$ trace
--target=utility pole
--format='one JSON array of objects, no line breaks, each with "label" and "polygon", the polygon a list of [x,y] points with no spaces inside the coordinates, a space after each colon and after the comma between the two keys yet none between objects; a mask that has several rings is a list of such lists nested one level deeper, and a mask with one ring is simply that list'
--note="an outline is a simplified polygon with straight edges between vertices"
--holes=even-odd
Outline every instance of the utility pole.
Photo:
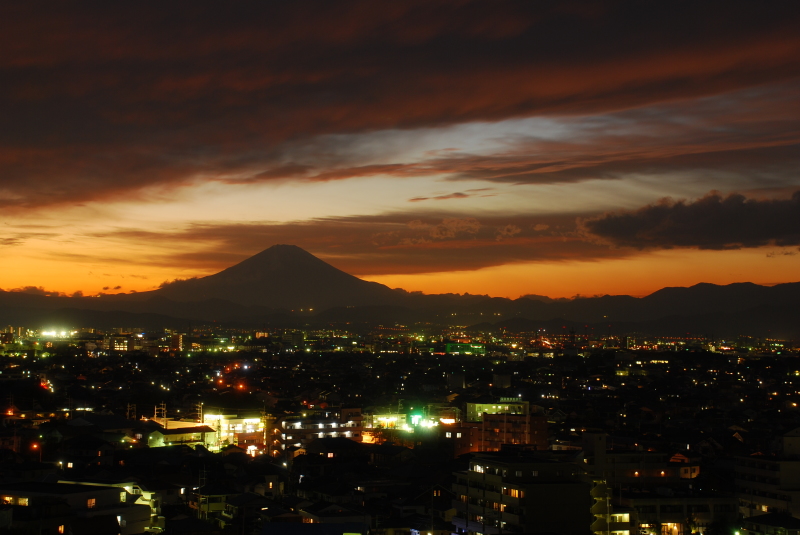
[{"label": "utility pole", "polygon": [[155,408],[154,420],[163,425],[165,429],[169,426],[166,418],[167,411],[165,402],[161,402]]},{"label": "utility pole", "polygon": [[208,511],[208,507],[207,498],[205,503],[206,507],[205,515],[203,512],[203,497],[200,491],[206,484],[206,468],[204,463],[198,475],[198,517],[204,520],[207,516]]}]

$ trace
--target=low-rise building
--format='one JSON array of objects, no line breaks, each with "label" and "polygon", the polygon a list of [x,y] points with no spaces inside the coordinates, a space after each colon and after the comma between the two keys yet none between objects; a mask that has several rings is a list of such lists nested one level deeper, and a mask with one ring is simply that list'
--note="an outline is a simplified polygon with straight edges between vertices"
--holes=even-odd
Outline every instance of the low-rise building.
[{"label": "low-rise building", "polygon": [[111,486],[89,486],[59,483],[26,482],[0,486],[0,501],[7,504],[24,507],[36,505],[40,498],[60,499],[68,505],[73,515],[79,518],[89,518],[112,515],[119,523],[121,535],[137,535],[143,533],[150,525],[150,506],[133,503],[136,498],[123,489]]},{"label": "low-rise building", "polygon": [[202,446],[208,449],[215,447],[217,442],[216,438],[217,436],[216,431],[207,426],[190,427],[173,429],[158,429],[149,434],[148,443],[148,447],[160,447],[174,445]]},{"label": "low-rise building", "polygon": [[787,513],[769,513],[746,518],[743,523],[743,529],[749,535],[800,535],[800,518],[792,516]]},{"label": "low-rise building", "polygon": [[361,408],[328,409],[310,410],[303,413],[283,416],[277,419],[270,434],[269,445],[272,456],[276,457],[282,455],[284,451],[290,448],[304,448],[318,438],[332,438],[343,437],[358,442],[362,442],[363,420]]}]

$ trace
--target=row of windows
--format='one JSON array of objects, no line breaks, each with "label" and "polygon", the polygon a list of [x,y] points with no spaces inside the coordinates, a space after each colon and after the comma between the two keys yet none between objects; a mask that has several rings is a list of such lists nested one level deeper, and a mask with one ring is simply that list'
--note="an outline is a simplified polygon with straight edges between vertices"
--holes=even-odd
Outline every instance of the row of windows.
[{"label": "row of windows", "polygon": [[777,478],[763,477],[745,473],[740,472],[736,472],[736,477],[741,480],[758,482],[776,485],[780,484],[780,480]]},{"label": "row of windows", "polygon": [[[659,509],[659,505],[638,505],[634,507],[640,514],[655,513],[708,513],[712,511],[712,506],[708,504],[686,504],[686,511],[684,511],[684,504],[662,504]],[[714,513],[735,512],[736,508],[735,504],[714,504],[713,509]]]},{"label": "row of windows", "polygon": [[752,496],[758,496],[787,502],[791,502],[791,496],[787,495],[777,494],[772,492],[768,492],[757,489],[752,489],[744,487],[737,487],[738,492]]},{"label": "row of windows", "polygon": [[462,483],[458,483],[473,489],[481,491],[496,492],[500,493],[501,489],[495,485],[489,484],[485,485],[479,482],[475,481],[463,480],[459,480],[464,482]]},{"label": "row of windows", "polygon": [[29,498],[25,497],[21,497],[9,496],[5,495],[0,498],[0,502],[4,505],[10,505],[29,506]]},{"label": "row of windows", "polygon": [[736,464],[739,466],[754,468],[764,470],[779,471],[780,465],[777,463],[769,463],[753,461],[745,460],[737,460]]},{"label": "row of windows", "polygon": [[[345,423],[340,423],[336,422],[332,423],[309,423],[305,424],[299,423],[293,423],[287,422],[283,425],[284,429],[317,429],[349,427],[360,427],[361,423],[359,422],[349,421]],[[279,434],[280,430],[277,426],[272,433]]]},{"label": "row of windows", "polygon": [[[320,432],[318,433],[313,433],[294,435],[282,435],[281,438],[283,440],[304,439],[308,440],[314,438],[325,438],[325,432]],[[337,437],[341,436],[350,438],[351,434],[350,430],[345,432],[334,432],[328,433],[328,437]],[[352,436],[356,437],[360,435],[356,433],[352,433]],[[277,438],[274,442],[277,443]]]},{"label": "row of windows", "polygon": [[[0,499],[0,504],[6,505],[29,506],[29,497],[20,497],[7,495],[3,495]],[[87,498],[86,505],[87,509],[92,509],[96,507],[96,498]],[[126,492],[124,491],[120,493],[120,502],[123,503],[126,501]]]},{"label": "row of windows", "polygon": [[[502,469],[479,465],[473,465],[473,471],[480,473],[485,473],[495,475],[499,475],[505,477],[507,477],[509,473],[507,469]],[[514,473],[515,477],[523,477],[526,475],[526,471],[520,470],[516,470]],[[530,475],[534,477],[539,477],[539,471],[537,470],[530,471]],[[562,476],[561,472],[557,472],[557,476]],[[574,473],[570,473],[567,475],[574,475]]]}]

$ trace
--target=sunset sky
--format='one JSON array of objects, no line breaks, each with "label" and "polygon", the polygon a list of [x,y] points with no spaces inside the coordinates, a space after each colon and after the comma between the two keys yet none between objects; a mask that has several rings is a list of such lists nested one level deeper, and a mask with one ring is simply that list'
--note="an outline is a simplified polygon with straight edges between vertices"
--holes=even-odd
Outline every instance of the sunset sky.
[{"label": "sunset sky", "polygon": [[275,244],[295,244],[348,273],[411,291],[477,293],[499,296],[542,295],[647,294],[665,286],[749,281],[767,285],[800,279],[800,2],[580,2],[482,1],[326,2],[293,1],[241,3],[5,2],[0,9],[4,30],[0,35],[0,290],[34,286],[70,294],[153,290],[164,281],[212,274]]}]

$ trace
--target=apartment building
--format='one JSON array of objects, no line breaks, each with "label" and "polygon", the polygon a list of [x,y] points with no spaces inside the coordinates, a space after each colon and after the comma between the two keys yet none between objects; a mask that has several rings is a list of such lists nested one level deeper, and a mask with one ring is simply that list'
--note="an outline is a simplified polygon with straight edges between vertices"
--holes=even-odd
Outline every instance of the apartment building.
[{"label": "apartment building", "polygon": [[453,504],[457,514],[451,519],[460,534],[538,533],[586,534],[596,519],[592,511],[595,501],[591,493],[594,484],[576,460],[574,454],[558,454],[551,452],[507,451],[479,453],[471,460],[468,471],[454,473],[455,481],[451,487],[455,497]]}]

